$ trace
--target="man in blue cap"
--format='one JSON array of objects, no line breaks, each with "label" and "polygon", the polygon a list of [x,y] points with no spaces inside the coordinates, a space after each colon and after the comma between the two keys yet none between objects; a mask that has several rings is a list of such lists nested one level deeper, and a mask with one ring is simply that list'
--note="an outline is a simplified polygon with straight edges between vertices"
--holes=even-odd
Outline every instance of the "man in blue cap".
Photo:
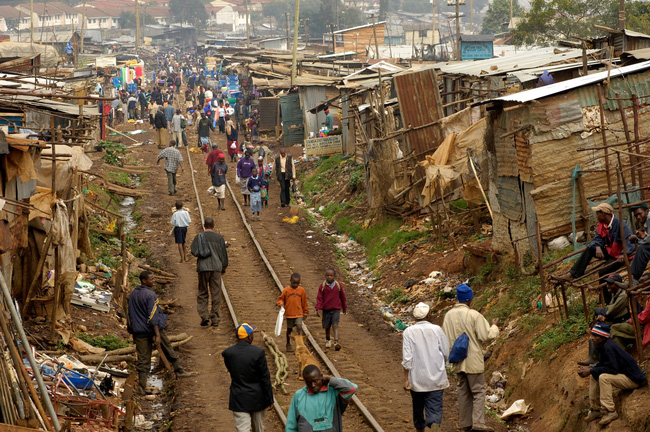
[{"label": "man in blue cap", "polygon": [[256,327],[243,323],[237,327],[237,343],[223,351],[224,362],[231,376],[229,408],[233,413],[237,432],[264,432],[264,411],[273,404],[273,395],[269,371],[265,354],[265,350],[252,344]]},{"label": "man in blue cap", "polygon": [[468,336],[469,340],[466,358],[459,362],[453,364],[453,370],[457,375],[459,419],[459,428],[463,430],[486,431],[494,430],[485,424],[485,400],[486,394],[484,373],[484,360],[482,343],[486,342],[497,337],[499,333],[498,324],[498,319],[494,319],[491,326],[483,315],[469,307],[473,298],[473,291],[467,284],[461,284],[456,289],[457,299],[459,303],[446,313],[442,327],[452,347],[456,341],[463,333]]},{"label": "man in blue cap", "polygon": [[645,375],[636,362],[620,345],[610,339],[610,326],[604,323],[596,323],[591,330],[591,340],[599,355],[599,362],[593,365],[580,367],[577,374],[583,378],[590,377],[589,395],[591,410],[584,421],[589,422],[600,418],[599,425],[604,426],[618,418],[613,397],[613,388],[622,389],[633,389],[637,388],[646,381]]}]

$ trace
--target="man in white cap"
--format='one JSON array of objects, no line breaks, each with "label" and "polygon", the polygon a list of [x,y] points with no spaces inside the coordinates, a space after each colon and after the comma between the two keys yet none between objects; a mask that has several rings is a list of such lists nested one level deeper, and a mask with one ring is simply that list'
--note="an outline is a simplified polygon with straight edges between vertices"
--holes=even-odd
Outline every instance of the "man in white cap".
[{"label": "man in white cap", "polygon": [[413,403],[413,420],[416,431],[424,431],[425,427],[429,427],[434,431],[439,431],[443,412],[443,390],[449,387],[445,366],[450,349],[448,339],[440,327],[429,322],[430,310],[428,305],[421,302],[414,307],[413,316],[418,321],[403,332],[403,362],[405,380],[404,389],[410,391]]},{"label": "man in white cap", "polygon": [[[607,203],[601,203],[591,209],[596,213],[597,222],[597,234],[581,255],[572,268],[566,273],[556,277],[558,280],[567,281],[582,277],[585,273],[587,267],[593,258],[605,261],[605,266],[598,272],[601,279],[605,276],[619,269],[623,264],[623,243],[620,233],[620,225],[619,218],[613,215],[613,207]],[[623,221],[625,241],[628,256],[633,255],[634,250],[634,246],[629,238],[632,233],[627,224]]]}]

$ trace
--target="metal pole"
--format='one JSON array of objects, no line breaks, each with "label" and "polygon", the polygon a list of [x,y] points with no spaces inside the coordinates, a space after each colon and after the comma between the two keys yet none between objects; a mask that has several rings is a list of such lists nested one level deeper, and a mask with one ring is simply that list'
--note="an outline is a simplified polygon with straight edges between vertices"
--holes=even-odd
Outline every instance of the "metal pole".
[{"label": "metal pole", "polygon": [[32,369],[33,374],[35,377],[46,409],[51,418],[55,431],[60,431],[61,427],[56,413],[51,402],[50,397],[42,377],[40,370],[40,366],[36,361],[30,348],[30,344],[25,333],[22,323],[14,304],[10,292],[3,275],[0,275],[0,283],[5,300],[6,305],[11,315],[12,319],[22,343]]},{"label": "metal pole", "polygon": [[300,24],[299,13],[300,0],[296,0],[295,5],[294,29],[293,36],[292,59],[292,67],[291,82],[290,84],[293,88],[297,72],[297,45],[299,25]]}]

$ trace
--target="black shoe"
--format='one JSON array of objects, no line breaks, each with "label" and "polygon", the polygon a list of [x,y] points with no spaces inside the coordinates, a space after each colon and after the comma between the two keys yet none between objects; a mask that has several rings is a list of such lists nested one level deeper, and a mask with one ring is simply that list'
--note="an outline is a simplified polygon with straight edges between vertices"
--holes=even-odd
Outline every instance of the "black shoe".
[{"label": "black shoe", "polygon": [[285,206],[284,202],[282,205],[281,203],[281,207],[285,207]]},{"label": "black shoe", "polygon": [[207,319],[203,319],[200,324],[202,327],[206,327],[210,324],[210,320]]}]

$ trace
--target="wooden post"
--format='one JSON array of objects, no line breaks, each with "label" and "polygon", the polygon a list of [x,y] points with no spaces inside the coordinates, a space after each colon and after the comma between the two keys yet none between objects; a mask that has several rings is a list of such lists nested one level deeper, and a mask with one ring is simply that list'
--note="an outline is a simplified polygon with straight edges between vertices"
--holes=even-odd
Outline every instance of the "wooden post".
[{"label": "wooden post", "polygon": [[446,205],[444,200],[444,196],[442,188],[442,183],[439,175],[438,177],[438,182],[441,201],[446,220],[447,223],[446,223],[448,234],[451,239],[453,244],[454,250],[458,250],[457,244],[450,227],[449,225],[450,219],[449,215],[447,211]]},{"label": "wooden post", "polygon": [[[617,196],[620,236],[622,243],[624,261],[628,276],[628,286],[630,289],[634,286],[633,281],[634,279],[630,267],[630,263],[627,251],[627,241],[625,237],[623,221],[623,208],[621,190],[621,183],[622,174],[620,170],[620,164],[616,171],[617,175]],[[637,349],[637,354],[639,362],[643,361],[643,351],[642,334],[638,317],[638,312],[636,306],[636,301],[633,296],[628,296],[628,305],[630,309],[634,330]],[[639,175],[641,178],[641,171],[639,171]],[[637,126],[635,123],[635,130]]]},{"label": "wooden post", "polygon": [[[378,67],[377,70],[378,74],[379,86],[380,97],[381,103],[380,111],[382,122],[382,129],[387,136],[388,133],[388,126],[386,121],[385,106],[385,100],[383,88],[383,83],[382,78],[381,67]],[[378,43],[376,31],[375,17],[373,13],[372,18],[374,39],[377,58],[379,62],[380,56],[378,47]]]},{"label": "wooden post", "polygon": [[[583,222],[583,228],[587,237],[590,242],[591,236],[589,224],[589,211],[590,209],[586,198],[586,194],[585,189],[584,180],[582,176],[582,172],[580,172],[576,181],[580,197],[582,218]],[[574,246],[576,243],[578,239],[574,239]]]},{"label": "wooden post", "polygon": [[540,282],[542,311],[546,309],[546,280],[543,263],[543,254],[541,236],[541,230],[538,221],[536,224],[536,235],[538,254],[538,269],[540,278]]},{"label": "wooden post", "polygon": [[[640,112],[639,101],[637,95],[632,95],[633,101],[634,125],[634,133],[635,149],[637,154],[641,154],[639,142],[640,141],[639,110]],[[638,169],[638,186],[642,188],[645,186],[644,182],[643,169]],[[641,198],[643,199],[644,195],[641,191]],[[638,157],[634,158],[638,161],[639,159]]]},{"label": "wooden post", "polygon": [[608,147],[605,127],[604,108],[602,86],[597,84],[598,94],[598,99],[600,112],[601,134],[604,149],[603,149],[605,161],[606,175],[609,196],[613,193],[610,165]]},{"label": "wooden post", "polygon": [[560,286],[562,294],[564,311],[565,311],[565,315],[567,319],[569,318],[569,314],[567,301],[566,290],[564,284],[565,283],[561,283]]},{"label": "wooden post", "polygon": [[295,5],[294,30],[293,36],[292,57],[292,67],[291,80],[290,84],[292,88],[293,88],[297,74],[297,44],[299,25],[299,14],[300,0],[296,0]]}]

